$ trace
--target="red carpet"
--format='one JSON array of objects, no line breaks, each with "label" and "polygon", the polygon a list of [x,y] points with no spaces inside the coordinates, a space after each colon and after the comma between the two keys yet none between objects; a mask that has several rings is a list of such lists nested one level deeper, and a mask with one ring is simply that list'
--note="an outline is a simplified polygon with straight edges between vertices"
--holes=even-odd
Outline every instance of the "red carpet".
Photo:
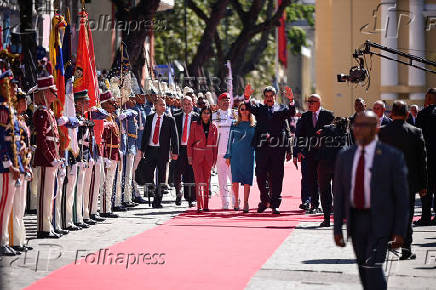
[{"label": "red carpet", "polygon": [[[252,209],[249,214],[237,213],[230,211],[212,210],[220,207],[219,197],[215,196],[211,201],[210,207],[212,212],[199,214],[191,210],[174,218],[163,224],[107,249],[105,263],[101,252],[98,266],[96,256],[89,256],[86,263],[83,259],[76,264],[72,264],[53,272],[46,277],[32,284],[28,289],[136,289],[140,288],[157,289],[227,289],[243,289],[254,275],[281,244],[299,221],[309,219],[318,220],[322,217],[307,217],[297,208],[300,201],[300,175],[289,162],[286,167],[280,216],[272,216],[269,210],[262,214],[257,214],[255,209],[259,200],[259,192],[256,184],[252,188],[250,203]],[[164,253],[143,262],[145,253]],[[136,259],[139,263],[126,266],[126,257],[131,252],[130,261]],[[118,265],[114,256],[110,265],[109,253],[121,255]],[[147,265],[145,262],[155,262],[159,264]]]}]

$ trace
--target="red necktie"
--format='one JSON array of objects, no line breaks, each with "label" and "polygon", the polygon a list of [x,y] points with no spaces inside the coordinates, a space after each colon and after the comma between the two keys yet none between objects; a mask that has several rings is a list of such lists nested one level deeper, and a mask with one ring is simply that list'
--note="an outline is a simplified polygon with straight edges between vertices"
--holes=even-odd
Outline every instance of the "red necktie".
[{"label": "red necktie", "polygon": [[153,134],[153,138],[152,140],[155,145],[158,144],[159,140],[159,136],[160,122],[160,118],[162,118],[158,116],[158,118],[155,125],[155,129]]},{"label": "red necktie", "polygon": [[364,195],[364,168],[365,170],[364,150],[362,150],[360,154],[360,156],[355,174],[354,195],[354,204],[355,208],[359,209],[363,209],[364,207],[365,202]]},{"label": "red necktie", "polygon": [[182,136],[182,143],[185,143],[187,139],[188,119],[189,116],[187,114],[185,118],[183,133]]}]

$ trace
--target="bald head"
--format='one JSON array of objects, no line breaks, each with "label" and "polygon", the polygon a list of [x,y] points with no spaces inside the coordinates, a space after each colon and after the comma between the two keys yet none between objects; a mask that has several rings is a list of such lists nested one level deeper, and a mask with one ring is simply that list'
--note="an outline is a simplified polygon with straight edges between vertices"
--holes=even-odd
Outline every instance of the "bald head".
[{"label": "bald head", "polygon": [[365,111],[357,113],[355,120],[353,124],[353,132],[355,139],[359,145],[363,145],[364,146],[368,144],[374,140],[377,130],[378,117],[374,112],[370,111]]}]

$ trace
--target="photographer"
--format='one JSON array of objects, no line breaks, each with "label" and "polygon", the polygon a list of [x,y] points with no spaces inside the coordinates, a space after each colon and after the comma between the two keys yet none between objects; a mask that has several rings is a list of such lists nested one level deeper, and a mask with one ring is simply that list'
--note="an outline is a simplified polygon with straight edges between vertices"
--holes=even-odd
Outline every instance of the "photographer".
[{"label": "photographer", "polygon": [[320,227],[330,227],[330,214],[332,210],[332,183],[334,180],[335,165],[337,153],[343,148],[348,145],[348,133],[347,135],[348,122],[347,118],[336,117],[331,125],[325,125],[322,129],[317,132],[320,138],[320,159],[317,170],[318,183],[321,200],[321,204],[324,215],[324,220],[320,225]]}]

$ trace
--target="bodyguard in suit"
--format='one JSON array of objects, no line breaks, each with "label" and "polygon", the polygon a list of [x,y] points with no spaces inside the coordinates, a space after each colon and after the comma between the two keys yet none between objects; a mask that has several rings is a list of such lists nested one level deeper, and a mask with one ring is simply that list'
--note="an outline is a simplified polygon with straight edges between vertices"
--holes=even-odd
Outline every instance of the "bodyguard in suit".
[{"label": "bodyguard in suit", "polygon": [[319,213],[319,195],[317,183],[317,169],[319,164],[320,156],[319,144],[320,142],[319,134],[316,133],[325,126],[331,124],[334,118],[333,112],[324,109],[321,105],[321,97],[317,94],[312,94],[308,99],[308,111],[302,114],[296,133],[298,150],[297,158],[302,161],[302,188],[305,188],[305,192],[310,196],[311,207],[308,212],[311,213]]},{"label": "bodyguard in suit", "polygon": [[159,184],[156,186],[152,208],[162,208],[161,202],[162,198],[162,184],[165,184],[166,178],[166,171],[169,159],[170,151],[172,160],[177,160],[179,152],[178,140],[178,136],[175,123],[174,118],[168,116],[164,113],[166,109],[166,105],[163,99],[159,98],[155,104],[155,112],[147,117],[145,130],[142,141],[141,151],[144,155],[147,166],[147,171],[143,174],[147,175],[145,179],[147,184],[152,184],[155,169],[157,168],[158,180]]},{"label": "bodyguard in suit", "polygon": [[410,124],[414,126],[416,126],[416,120],[418,112],[418,106],[416,105],[411,105],[410,108],[409,117],[408,115],[407,122]]},{"label": "bodyguard in suit", "polygon": [[[271,207],[273,214],[279,214],[278,208],[281,202],[281,196],[284,173],[284,167],[285,155],[288,144],[288,141],[285,127],[286,125],[286,120],[295,115],[295,107],[293,101],[293,96],[291,88],[286,88],[286,96],[289,100],[291,106],[275,104],[276,90],[272,87],[266,87],[263,92],[264,100],[264,104],[251,104],[250,97],[254,91],[248,83],[244,93],[244,97],[246,106],[256,118],[257,121],[253,140],[253,144],[255,148],[255,161],[256,165],[255,172],[260,193],[261,200],[258,207],[258,213],[264,212],[266,208]],[[268,181],[269,191],[267,188]]]},{"label": "bodyguard in suit", "polygon": [[378,135],[381,141],[398,149],[403,152],[408,170],[408,180],[410,197],[409,198],[409,217],[408,228],[403,247],[401,260],[411,259],[415,259],[416,255],[412,253],[411,249],[412,239],[412,222],[414,214],[415,195],[418,191],[421,196],[426,194],[427,181],[426,158],[426,150],[424,140],[421,129],[414,127],[405,121],[408,115],[407,106],[404,101],[394,101],[392,109],[392,122],[381,128]]},{"label": "bodyguard in suit", "polygon": [[423,134],[427,151],[427,165],[428,183],[427,194],[421,198],[422,202],[422,218],[414,223],[417,226],[436,225],[436,217],[431,220],[432,213],[431,209],[433,205],[433,211],[436,212],[436,198],[434,198],[436,191],[436,136],[435,132],[436,124],[436,88],[432,88],[427,91],[424,104],[425,108],[418,113],[416,124],[417,127],[422,129]]},{"label": "bodyguard in suit", "polygon": [[188,202],[190,207],[192,207],[192,202],[196,200],[195,187],[191,186],[194,184],[194,174],[192,166],[188,163],[187,150],[187,146],[192,122],[199,120],[199,115],[193,111],[193,107],[192,98],[188,96],[185,96],[182,101],[182,108],[183,112],[176,115],[175,117],[175,121],[179,138],[179,156],[175,164],[174,180],[176,192],[176,205],[181,205],[181,185],[182,177],[183,175],[184,191],[184,197]]},{"label": "bodyguard in suit", "polygon": [[376,114],[378,118],[378,123],[379,127],[386,125],[391,122],[392,122],[392,119],[388,117],[385,116],[386,106],[384,102],[380,100],[377,100],[373,105],[373,110],[375,114]]},{"label": "bodyguard in suit", "polygon": [[360,279],[364,289],[386,289],[387,285],[382,267],[386,256],[388,245],[392,248],[397,248],[401,246],[406,235],[408,219],[409,198],[407,179],[407,169],[402,152],[390,146],[376,141],[377,117],[373,112],[362,112],[357,115],[353,125],[355,138],[358,145],[354,145],[339,153],[336,161],[334,191],[334,237],[336,245],[340,247],[345,247],[342,231],[343,219],[347,219],[347,236],[352,238],[353,247],[358,263]]}]

